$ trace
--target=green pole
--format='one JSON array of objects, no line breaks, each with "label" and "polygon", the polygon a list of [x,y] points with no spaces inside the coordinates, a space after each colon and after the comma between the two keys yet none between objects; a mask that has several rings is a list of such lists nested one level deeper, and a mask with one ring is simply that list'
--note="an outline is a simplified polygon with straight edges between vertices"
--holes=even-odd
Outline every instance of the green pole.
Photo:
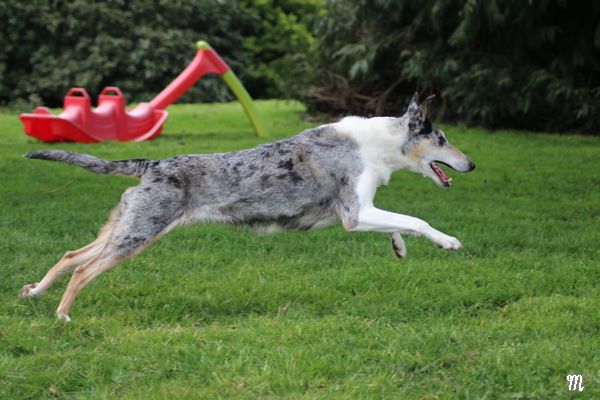
[{"label": "green pole", "polygon": [[256,135],[260,137],[266,137],[267,135],[266,131],[261,122],[255,109],[253,101],[243,85],[232,70],[230,69],[221,76],[224,81],[237,98],[251,122],[254,128]]},{"label": "green pole", "polygon": [[[258,116],[252,99],[241,82],[232,70],[230,69],[221,76],[223,80],[236,97],[241,104],[253,127],[257,136],[260,137],[266,137],[267,133]],[[203,41],[199,41],[196,45],[199,50],[211,48],[207,42]]]}]

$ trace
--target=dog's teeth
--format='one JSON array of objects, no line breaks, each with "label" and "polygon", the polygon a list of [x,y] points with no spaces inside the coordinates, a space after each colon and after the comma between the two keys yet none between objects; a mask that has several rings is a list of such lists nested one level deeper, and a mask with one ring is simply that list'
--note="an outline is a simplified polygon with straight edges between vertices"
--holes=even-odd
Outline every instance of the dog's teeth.
[{"label": "dog's teeth", "polygon": [[450,178],[449,177],[448,182],[452,182],[452,178]]}]

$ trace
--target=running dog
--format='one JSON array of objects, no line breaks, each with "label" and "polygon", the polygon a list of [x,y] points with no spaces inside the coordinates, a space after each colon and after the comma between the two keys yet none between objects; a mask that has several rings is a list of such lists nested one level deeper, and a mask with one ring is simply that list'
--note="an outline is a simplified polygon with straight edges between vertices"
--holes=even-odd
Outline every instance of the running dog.
[{"label": "running dog", "polygon": [[268,233],[280,230],[306,230],[324,227],[340,220],[347,231],[373,231],[387,233],[391,239],[393,251],[400,258],[406,257],[406,248],[401,234],[422,235],[444,249],[455,250],[463,247],[458,240],[435,229],[421,219],[378,209],[373,202],[377,188],[388,183],[392,172],[404,168],[423,175],[442,187],[450,187],[451,180],[437,164],[443,164],[459,172],[470,172],[476,167],[464,154],[450,144],[442,131],[427,119],[427,107],[433,95],[420,104],[416,92],[402,117],[377,117],[373,118],[347,117],[337,122],[306,130],[293,137],[242,151],[208,155],[196,154],[158,160],[138,160],[109,161],[89,155],[56,150],[35,151],[25,154],[27,158],[59,161],[78,166],[99,174],[118,174],[140,178],[140,184],[126,190],[95,241],[75,251],[68,251],[40,282],[26,285],[20,291],[21,297],[42,295],[62,274],[74,272],[57,310],[58,319],[70,321],[69,311],[75,298],[86,285],[101,273],[136,255],[160,237],[178,225],[207,221],[244,225],[260,233]]}]

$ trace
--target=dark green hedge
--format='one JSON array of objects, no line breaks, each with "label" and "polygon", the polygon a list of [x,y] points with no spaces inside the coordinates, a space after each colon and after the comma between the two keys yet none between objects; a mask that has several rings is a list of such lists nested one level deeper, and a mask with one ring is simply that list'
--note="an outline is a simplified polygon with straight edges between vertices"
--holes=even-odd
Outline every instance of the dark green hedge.
[{"label": "dark green hedge", "polygon": [[[0,2],[0,104],[23,102],[60,106],[64,95],[70,86],[83,86],[94,96],[106,85],[120,86],[129,102],[149,100],[164,87],[188,64],[194,53],[193,44],[200,39],[208,40],[240,77],[254,97],[300,97],[314,110],[332,113],[397,114],[404,110],[406,101],[415,88],[440,95],[438,111],[442,118],[493,127],[509,127],[531,129],[600,131],[600,2],[579,0],[349,0],[328,2],[328,14],[322,15],[325,0],[220,0],[170,1],[116,0],[97,2],[78,0],[34,0],[26,2]],[[181,101],[214,101],[230,99],[229,91],[216,77],[203,78]],[[314,32],[306,27],[316,21]]]},{"label": "dark green hedge", "polygon": [[[84,0],[67,0],[49,1],[36,0],[24,2],[0,2],[0,104],[22,101],[60,107],[64,95],[70,86],[83,86],[95,97],[104,86],[112,85],[121,87],[129,102],[149,100],[172,80],[194,56],[196,40],[207,40],[239,76],[255,97],[282,97],[286,95],[284,78],[293,74],[299,64],[295,54],[307,54],[314,40],[303,22],[324,8],[321,0],[300,1],[288,0],[237,1],[229,0],[164,1],[118,0],[96,2]],[[231,98],[227,89],[216,77],[202,79],[181,101],[216,101]]]},{"label": "dark green hedge", "polygon": [[316,34],[319,45],[319,58],[309,70],[314,72],[304,97],[312,109],[331,113],[398,114],[402,112],[411,93],[417,88],[426,93],[434,92],[441,97],[438,110],[446,120],[458,120],[491,127],[507,127],[556,131],[569,130],[600,132],[600,2],[576,0],[445,0],[441,1],[427,0],[347,0],[330,2],[328,16],[320,21]]}]

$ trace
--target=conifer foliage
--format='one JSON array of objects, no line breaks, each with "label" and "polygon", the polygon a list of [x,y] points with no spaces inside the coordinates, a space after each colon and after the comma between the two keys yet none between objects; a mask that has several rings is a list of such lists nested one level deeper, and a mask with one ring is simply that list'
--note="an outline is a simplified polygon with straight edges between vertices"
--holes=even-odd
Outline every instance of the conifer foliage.
[{"label": "conifer foliage", "polygon": [[328,15],[316,27],[316,37],[319,43],[317,66],[304,96],[312,109],[331,113],[392,114],[401,113],[410,94],[416,89],[437,94],[442,100],[438,105],[438,114],[448,120],[458,120],[490,127],[505,127],[559,131],[567,130],[600,131],[600,2],[578,0],[443,0],[348,0],[330,2]]}]

